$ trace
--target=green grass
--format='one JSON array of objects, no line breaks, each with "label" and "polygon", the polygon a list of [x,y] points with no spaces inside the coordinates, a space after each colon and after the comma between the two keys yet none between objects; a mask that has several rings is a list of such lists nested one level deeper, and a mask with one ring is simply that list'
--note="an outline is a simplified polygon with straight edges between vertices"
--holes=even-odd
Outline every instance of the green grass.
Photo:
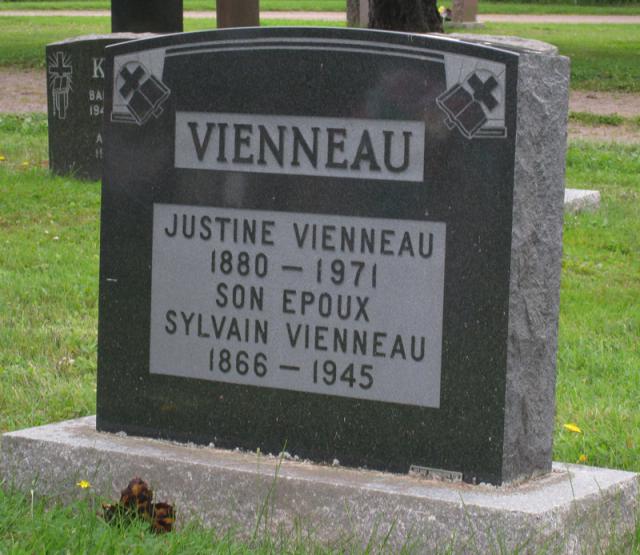
[{"label": "green grass", "polygon": [[[324,545],[309,538],[308,533],[302,526],[289,530],[280,529],[274,534],[267,534],[260,525],[252,538],[240,538],[233,530],[222,534],[194,523],[168,534],[156,535],[149,533],[147,525],[141,521],[109,525],[99,516],[101,499],[96,499],[90,489],[85,492],[84,499],[71,503],[63,504],[50,499],[43,499],[35,489],[33,498],[0,485],[0,553],[5,554],[59,553],[72,554],[180,555],[185,554],[263,555],[312,553],[316,555],[363,553],[351,537],[336,541],[334,545]],[[369,553],[382,553],[385,547],[384,537],[374,536],[371,541]],[[399,553],[420,553],[409,546]]]},{"label": "green grass", "polygon": [[594,114],[590,112],[569,112],[569,122],[578,123],[582,125],[589,125],[593,126],[602,125],[609,125],[613,127],[619,127],[625,125],[634,128],[640,127],[640,116],[630,117],[625,117],[618,114]]},{"label": "green grass", "polygon": [[[640,145],[606,145],[582,142],[573,145],[568,153],[567,186],[601,190],[603,207],[598,213],[569,216],[565,218],[560,330],[558,359],[557,410],[557,425],[554,453],[555,459],[576,462],[583,453],[590,465],[640,471],[640,328],[640,187]],[[563,430],[561,424],[575,422],[585,433],[576,434]]]},{"label": "green grass", "polygon": [[597,114],[589,112],[569,112],[569,121],[589,126],[609,126],[618,127],[626,125],[633,128],[637,128],[640,127],[640,116],[632,117],[623,117],[616,113],[612,114]]},{"label": "green grass", "polygon": [[[96,293],[99,192],[98,184],[81,185],[69,179],[43,179],[47,172],[41,166],[46,159],[46,122],[43,117],[12,118],[0,115],[0,154],[6,158],[0,164],[0,295],[0,432],[18,427],[86,414],[95,408]],[[21,140],[12,140],[20,134]]]},{"label": "green grass", "polygon": [[638,58],[638,46],[640,42],[640,25],[540,24],[506,24],[487,24],[484,28],[470,31],[475,33],[486,34],[520,36],[552,43],[559,48],[560,53],[571,58],[571,85],[573,89],[589,90],[640,92],[640,64]]},{"label": "green grass", "polygon": [[[572,88],[586,90],[623,91],[640,92],[640,66],[637,46],[640,42],[640,25],[508,24],[489,24],[475,32],[490,34],[523,36],[553,43],[559,47],[561,53],[572,58]],[[108,33],[110,29],[110,19],[106,17],[87,18],[58,17],[40,18],[18,17],[0,18],[0,67],[12,66],[28,68],[44,68],[44,48],[46,44],[74,36],[96,33]],[[314,22],[269,20],[262,23],[267,26],[286,25],[314,25],[337,26],[335,22]],[[185,20],[185,30],[192,31],[212,28],[213,21],[201,20]]]},{"label": "green grass", "polygon": [[0,553],[126,553],[137,554],[194,552],[207,553],[240,553],[232,540],[223,538],[217,541],[208,533],[193,527],[179,534],[171,534],[158,538],[150,535],[142,524],[137,522],[126,528],[111,527],[96,515],[96,504],[89,492],[85,502],[77,502],[66,506],[47,503],[38,495],[32,500],[30,496],[7,491],[0,487]]},{"label": "green grass", "polygon": [[[563,2],[554,3],[550,2],[515,2],[510,0],[506,2],[481,0],[478,4],[478,11],[482,14],[507,14],[520,15],[541,14],[596,15],[640,15],[640,3],[629,2],[622,4],[607,5],[582,2],[580,4]],[[453,0],[440,0],[439,4],[451,7]]]},{"label": "green grass", "polygon": [[614,126],[620,126],[630,120],[617,114],[609,114],[605,115],[601,114],[596,114],[588,112],[569,112],[569,122],[579,123],[584,125],[595,126],[601,125]]},{"label": "green grass", "polygon": [[[83,9],[87,10],[96,9],[110,9],[110,0],[50,0],[4,1],[0,0],[0,10],[33,9],[54,10]],[[346,0],[260,0],[260,10],[313,11],[344,11],[346,6]],[[210,11],[216,9],[216,0],[183,0],[184,11]]]},{"label": "green grass", "polygon": [[[110,17],[70,17],[58,16],[45,18],[19,17],[0,17],[0,67],[11,66],[25,68],[43,68],[45,64],[45,58],[44,53],[46,44],[71,37],[90,34],[109,34],[111,28]],[[211,29],[215,28],[215,22],[211,20],[196,19],[198,20],[185,20],[185,31],[195,31]],[[293,21],[266,20],[261,23],[266,26],[291,25],[306,26],[310,22]],[[336,23],[313,21],[314,26],[330,26]]]},{"label": "green grass", "polygon": [[0,66],[14,66],[28,68],[43,68],[45,64],[45,46],[50,43],[79,35],[110,33],[110,19],[106,17],[92,18],[51,17],[45,18],[21,17],[0,17]]},{"label": "green grass", "polygon": [[[570,3],[565,0],[560,2],[519,2],[511,0],[505,2],[497,1],[483,1],[479,3],[479,13],[516,14],[577,14],[584,15],[589,14],[604,15],[616,14],[621,15],[640,14],[640,2],[631,2],[606,4],[590,2]],[[32,9],[51,10],[84,9],[109,9],[110,4],[109,0],[50,0],[0,1],[0,10]],[[261,0],[260,4],[261,10],[280,10],[345,11],[346,0]],[[184,11],[200,10],[205,11],[215,9],[215,0],[184,0]],[[439,5],[451,6],[452,0],[440,0]]]}]

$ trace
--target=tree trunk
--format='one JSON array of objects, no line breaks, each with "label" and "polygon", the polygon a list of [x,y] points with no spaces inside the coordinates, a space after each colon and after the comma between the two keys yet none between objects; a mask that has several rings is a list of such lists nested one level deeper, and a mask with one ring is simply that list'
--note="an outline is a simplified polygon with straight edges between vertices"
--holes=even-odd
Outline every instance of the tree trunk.
[{"label": "tree trunk", "polygon": [[443,32],[442,20],[437,8],[437,0],[370,0],[369,28],[387,30],[422,33],[431,32]]}]

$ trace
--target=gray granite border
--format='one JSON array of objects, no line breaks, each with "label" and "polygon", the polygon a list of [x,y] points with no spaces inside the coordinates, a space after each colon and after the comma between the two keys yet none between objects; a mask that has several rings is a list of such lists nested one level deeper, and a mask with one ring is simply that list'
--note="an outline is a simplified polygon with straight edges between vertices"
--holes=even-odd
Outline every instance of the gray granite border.
[{"label": "gray granite border", "polygon": [[451,36],[462,40],[513,51],[519,53],[517,98],[518,110],[517,120],[510,279],[508,344],[503,455],[503,480],[507,483],[550,472],[555,409],[555,383],[563,220],[565,159],[566,155],[570,65],[568,58],[558,55],[556,47],[543,42],[519,38],[456,34]]}]

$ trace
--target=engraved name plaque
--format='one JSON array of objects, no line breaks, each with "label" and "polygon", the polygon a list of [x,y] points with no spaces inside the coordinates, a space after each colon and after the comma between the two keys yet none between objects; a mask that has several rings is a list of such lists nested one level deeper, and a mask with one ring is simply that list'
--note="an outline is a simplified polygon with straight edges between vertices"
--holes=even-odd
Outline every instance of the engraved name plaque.
[{"label": "engraved name plaque", "polygon": [[225,382],[432,407],[439,407],[445,246],[445,225],[441,223],[313,215],[297,213],[194,207],[155,204],[154,217],[151,302],[150,372]]}]

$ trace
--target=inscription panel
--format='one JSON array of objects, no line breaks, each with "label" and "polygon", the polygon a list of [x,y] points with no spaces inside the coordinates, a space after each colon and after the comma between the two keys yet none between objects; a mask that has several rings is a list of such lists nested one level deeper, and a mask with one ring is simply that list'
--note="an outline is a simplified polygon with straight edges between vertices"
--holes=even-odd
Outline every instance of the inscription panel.
[{"label": "inscription panel", "polygon": [[194,378],[431,407],[439,407],[440,386],[445,245],[446,227],[444,223],[318,215],[269,211],[154,204],[151,318],[150,372]]}]

